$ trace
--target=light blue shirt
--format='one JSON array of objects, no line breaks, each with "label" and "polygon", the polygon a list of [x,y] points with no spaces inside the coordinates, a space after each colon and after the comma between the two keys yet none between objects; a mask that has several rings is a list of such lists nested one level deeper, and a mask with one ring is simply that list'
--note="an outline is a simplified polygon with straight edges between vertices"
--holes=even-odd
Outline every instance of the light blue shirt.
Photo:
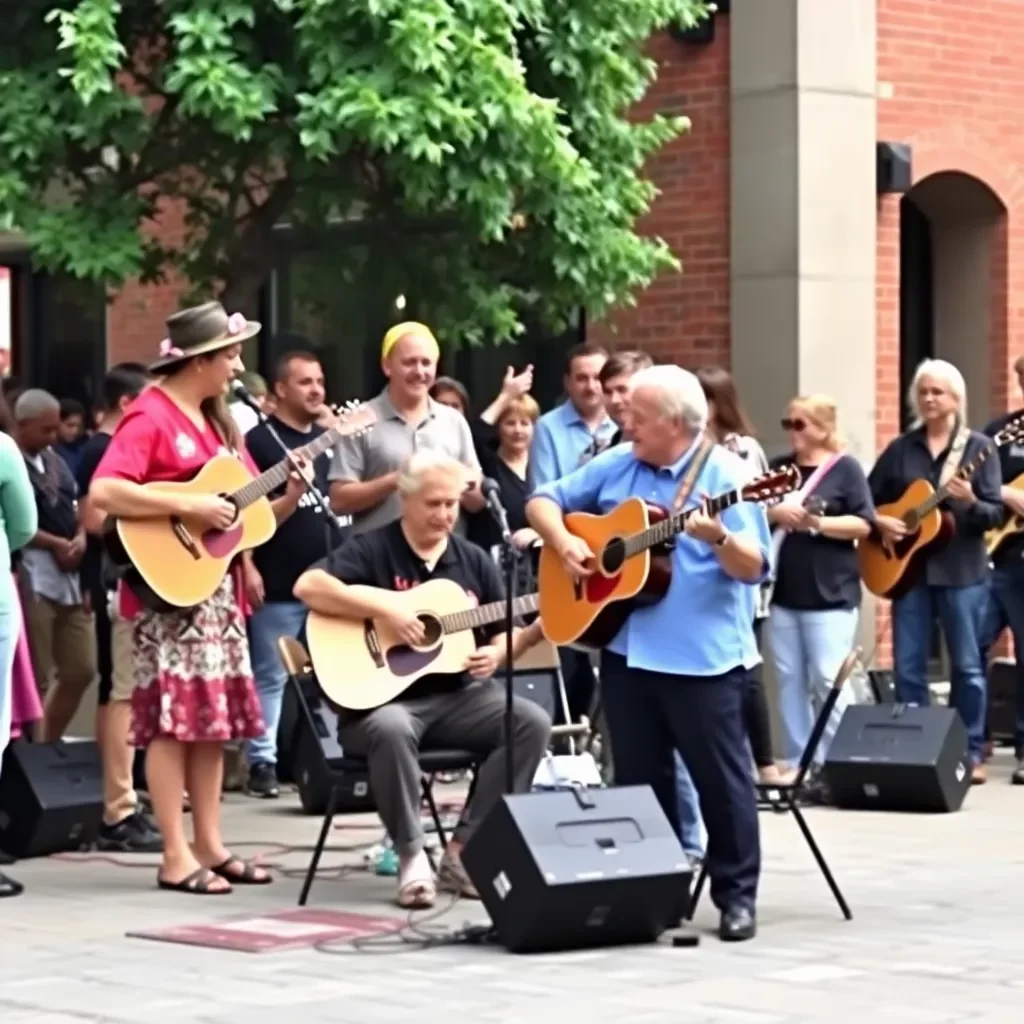
[{"label": "light blue shirt", "polygon": [[[733,534],[756,545],[763,557],[762,577],[755,583],[740,582],[723,572],[712,546],[682,534],[675,539],[670,589],[661,602],[634,611],[607,649],[625,657],[630,667],[661,673],[703,677],[720,675],[739,667],[750,668],[761,662],[753,630],[758,584],[768,576],[770,533],[765,510],[759,505],[739,502],[722,512],[721,522]],[[696,448],[696,443],[673,465],[657,469],[637,460],[629,443],[616,446],[562,479],[538,487],[531,497],[546,497],[557,503],[564,512],[607,513],[629,497],[637,497],[666,509],[672,509],[684,472]],[[736,455],[716,445],[708,457],[685,507],[696,507],[703,496],[715,497],[745,486],[753,478],[749,467]]]},{"label": "light blue shirt", "polygon": [[617,430],[614,422],[607,415],[593,432],[587,425],[571,401],[566,401],[544,415],[537,421],[530,452],[530,480],[535,485],[547,484],[571,473],[607,446]]}]

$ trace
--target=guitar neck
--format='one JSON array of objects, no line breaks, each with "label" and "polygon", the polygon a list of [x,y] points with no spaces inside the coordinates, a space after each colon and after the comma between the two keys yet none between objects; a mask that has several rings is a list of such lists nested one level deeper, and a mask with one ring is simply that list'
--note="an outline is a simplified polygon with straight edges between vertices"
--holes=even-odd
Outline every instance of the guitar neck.
[{"label": "guitar neck", "polygon": [[997,450],[997,445],[987,445],[970,461],[962,466],[947,483],[937,488],[933,495],[920,504],[917,510],[917,516],[923,517],[936,509],[945,500],[949,497],[949,483],[957,479],[968,480],[980,466]]},{"label": "guitar neck", "polygon": [[[485,625],[500,621],[505,617],[507,606],[505,601],[499,601],[469,609],[440,616],[440,622],[445,633],[449,634],[478,628]],[[513,600],[513,616],[518,617],[536,611],[538,607],[538,593],[518,597]]]},{"label": "guitar neck", "polygon": [[[244,508],[286,483],[294,462],[289,459],[283,459],[232,494],[231,498],[239,509]],[[293,457],[310,463],[334,445],[342,434],[336,429],[331,429],[319,436],[309,444],[293,451]]]},{"label": "guitar neck", "polygon": [[[640,532],[625,539],[625,556],[630,557],[657,546],[666,543],[685,529],[687,519],[702,505],[673,515]],[[704,505],[711,516],[717,515],[726,509],[738,503],[741,499],[740,491],[734,490],[706,501]]]}]

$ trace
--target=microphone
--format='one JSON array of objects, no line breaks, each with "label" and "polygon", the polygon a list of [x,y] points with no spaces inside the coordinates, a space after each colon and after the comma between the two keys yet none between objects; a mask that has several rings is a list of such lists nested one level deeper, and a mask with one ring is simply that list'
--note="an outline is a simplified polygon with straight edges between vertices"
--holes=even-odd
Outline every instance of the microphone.
[{"label": "microphone", "polygon": [[256,400],[246,388],[240,380],[236,379],[231,381],[229,388],[233,395],[241,402],[259,415],[262,415],[262,410]]},{"label": "microphone", "polygon": [[481,481],[480,488],[488,509],[497,523],[501,532],[503,541],[511,544],[511,534],[506,511],[501,500],[500,485],[493,478],[485,478]]}]

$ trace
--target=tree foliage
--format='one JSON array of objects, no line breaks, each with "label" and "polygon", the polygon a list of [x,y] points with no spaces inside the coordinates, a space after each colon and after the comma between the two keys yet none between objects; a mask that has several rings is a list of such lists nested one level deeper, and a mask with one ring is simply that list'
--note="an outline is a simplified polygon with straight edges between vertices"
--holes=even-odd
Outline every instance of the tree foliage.
[{"label": "tree foliage", "polygon": [[[641,171],[648,156],[688,127],[684,118],[629,118],[657,71],[643,50],[650,35],[670,22],[693,24],[705,14],[703,0],[77,0],[19,0],[6,15],[0,50],[0,226],[24,231],[40,264],[114,286],[136,275],[149,282],[174,267],[200,286],[218,286],[237,299],[252,295],[283,244],[314,244],[336,223],[358,221],[386,259],[403,262],[443,333],[469,341],[514,336],[525,312],[557,322],[581,305],[597,316],[632,296],[676,260],[662,241],[637,235],[635,227],[656,193]],[[183,231],[153,229],[183,216]],[[290,224],[286,243],[275,225]]]}]

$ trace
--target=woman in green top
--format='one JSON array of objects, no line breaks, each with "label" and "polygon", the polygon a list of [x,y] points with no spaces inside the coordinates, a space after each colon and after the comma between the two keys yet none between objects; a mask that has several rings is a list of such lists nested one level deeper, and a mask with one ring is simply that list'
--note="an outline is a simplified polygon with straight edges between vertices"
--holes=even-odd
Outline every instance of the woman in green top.
[{"label": "woman in green top", "polygon": [[[36,504],[23,456],[10,434],[10,414],[5,402],[0,395],[0,760],[10,739],[12,700],[12,670],[21,622],[15,579],[11,569],[11,555],[30,541],[37,531],[38,521]],[[17,895],[24,889],[21,885],[0,872],[0,898]]]}]

